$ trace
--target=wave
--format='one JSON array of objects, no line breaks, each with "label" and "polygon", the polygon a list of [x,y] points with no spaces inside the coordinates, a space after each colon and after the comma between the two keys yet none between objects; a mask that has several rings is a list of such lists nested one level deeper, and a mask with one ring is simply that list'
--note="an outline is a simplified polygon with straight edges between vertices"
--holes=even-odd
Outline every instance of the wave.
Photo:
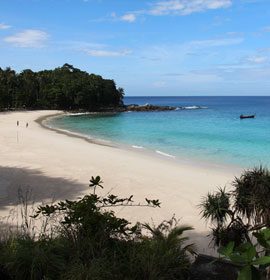
[{"label": "wave", "polygon": [[82,112],[80,113],[68,113],[69,116],[76,116],[85,115],[92,114],[89,112]]},{"label": "wave", "polygon": [[176,111],[179,110],[193,110],[204,109],[208,109],[208,107],[204,106],[198,106],[194,105],[192,106],[188,106],[178,107],[175,109]]},{"label": "wave", "polygon": [[144,147],[142,146],[132,145],[133,148],[138,149],[144,149]]},{"label": "wave", "polygon": [[55,131],[61,132],[65,134],[67,134],[71,136],[82,138],[89,141],[93,143],[104,145],[113,146],[113,145],[112,141],[105,139],[97,138],[90,135],[85,134],[77,132],[70,130],[57,127],[53,125],[48,124],[45,120],[43,123],[43,125],[46,127]]},{"label": "wave", "polygon": [[158,150],[155,151],[155,152],[161,155],[172,158],[177,158],[175,156],[168,154]]},{"label": "wave", "polygon": [[195,105],[191,106],[186,106],[181,108],[185,110],[191,110],[202,109],[206,109],[209,107],[202,106],[198,106]]}]

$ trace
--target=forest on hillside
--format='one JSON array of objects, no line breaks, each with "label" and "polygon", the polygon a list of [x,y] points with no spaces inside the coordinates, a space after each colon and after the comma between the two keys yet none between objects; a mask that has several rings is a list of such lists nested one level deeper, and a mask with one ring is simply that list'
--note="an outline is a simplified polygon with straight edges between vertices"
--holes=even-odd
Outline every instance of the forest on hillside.
[{"label": "forest on hillside", "polygon": [[0,109],[49,109],[72,110],[82,110],[93,111],[122,106],[124,93],[123,88],[117,88],[114,80],[104,79],[99,75],[91,74],[76,68],[69,64],[66,64],[53,70],[44,70],[36,72],[26,69],[19,73],[10,68],[0,69]]}]

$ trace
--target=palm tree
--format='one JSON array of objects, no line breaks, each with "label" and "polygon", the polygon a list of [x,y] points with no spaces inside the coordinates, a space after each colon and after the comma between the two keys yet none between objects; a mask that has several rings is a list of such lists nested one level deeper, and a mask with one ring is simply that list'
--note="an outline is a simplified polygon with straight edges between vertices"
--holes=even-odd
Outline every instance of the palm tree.
[{"label": "palm tree", "polygon": [[233,240],[236,244],[240,244],[246,241],[251,242],[249,233],[253,232],[265,227],[270,227],[270,170],[260,167],[245,171],[239,178],[235,178],[232,184],[234,190],[228,193],[223,189],[220,188],[216,193],[208,193],[199,206],[202,209],[201,214],[204,219],[209,220],[214,226],[212,229],[213,240],[217,246],[224,245]]},{"label": "palm tree", "polygon": [[192,227],[186,226],[178,226],[178,221],[173,217],[171,220],[162,222],[160,225],[154,227],[148,224],[144,224],[141,226],[151,234],[148,238],[144,237],[139,247],[141,251],[138,258],[132,261],[136,263],[136,267],[140,267],[140,273],[139,277],[134,279],[177,279],[181,280],[188,279],[190,263],[189,254],[195,254],[194,249],[194,244],[188,244],[188,237],[184,236],[185,232],[193,229]]},{"label": "palm tree", "polygon": [[208,193],[206,197],[204,197],[202,203],[198,206],[203,209],[201,210],[201,214],[204,219],[209,220],[213,223],[217,223],[218,227],[222,227],[224,223],[225,223],[230,212],[230,194],[226,192],[225,188],[219,188],[217,192],[213,193]]},{"label": "palm tree", "polygon": [[239,178],[235,178],[233,185],[235,189],[233,193],[235,200],[234,207],[237,212],[245,218],[247,218],[249,224],[255,226],[257,229],[265,226],[270,227],[270,172],[268,169],[261,167],[245,171]]}]

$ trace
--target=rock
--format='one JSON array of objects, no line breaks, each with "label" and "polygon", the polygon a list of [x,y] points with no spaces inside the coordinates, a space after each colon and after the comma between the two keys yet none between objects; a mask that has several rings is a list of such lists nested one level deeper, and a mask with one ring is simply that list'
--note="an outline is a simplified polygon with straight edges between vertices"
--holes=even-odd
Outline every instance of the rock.
[{"label": "rock", "polygon": [[201,255],[198,255],[194,263],[192,264],[191,269],[191,275],[190,280],[236,280],[238,276],[238,271],[239,267],[235,265],[228,261],[217,258],[211,256],[205,255],[199,254]]},{"label": "rock", "polygon": [[177,107],[169,106],[163,106],[147,104],[143,105],[132,104],[130,105],[126,105],[125,107],[125,111],[135,111],[139,112],[154,111],[169,111],[177,109],[175,108]]}]

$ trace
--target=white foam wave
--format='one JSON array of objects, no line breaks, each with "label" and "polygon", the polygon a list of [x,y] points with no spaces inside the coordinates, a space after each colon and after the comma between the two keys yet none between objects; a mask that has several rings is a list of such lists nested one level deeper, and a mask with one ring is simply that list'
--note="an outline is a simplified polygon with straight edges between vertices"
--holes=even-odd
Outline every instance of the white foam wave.
[{"label": "white foam wave", "polygon": [[161,155],[172,158],[175,158],[175,156],[168,154],[158,150],[155,151],[155,152]]},{"label": "white foam wave", "polygon": [[195,106],[189,106],[183,107],[183,109],[190,110],[203,109],[207,109],[207,107],[203,106],[197,106],[193,105]]},{"label": "white foam wave", "polygon": [[58,128],[52,126],[46,125],[47,127],[58,131],[61,132],[71,135],[83,138],[100,144],[105,144],[110,145],[112,142],[109,140],[102,139],[98,138],[95,138],[91,136],[84,134],[76,132],[71,131],[69,130]]},{"label": "white foam wave", "polygon": [[92,140],[92,137],[89,136],[84,134],[75,132],[68,130],[59,128],[51,127],[52,128],[58,130],[56,131],[60,131],[71,135],[82,137],[87,139]]},{"label": "white foam wave", "polygon": [[176,106],[175,111],[182,110],[193,110],[204,109],[208,109],[208,107],[204,106],[198,106],[194,105],[192,106],[177,107]]},{"label": "white foam wave", "polygon": [[82,112],[80,113],[68,113],[69,116],[74,116],[87,115],[91,113],[87,112]]},{"label": "white foam wave", "polygon": [[132,145],[133,148],[138,149],[145,149],[143,148],[145,147],[141,146]]}]

